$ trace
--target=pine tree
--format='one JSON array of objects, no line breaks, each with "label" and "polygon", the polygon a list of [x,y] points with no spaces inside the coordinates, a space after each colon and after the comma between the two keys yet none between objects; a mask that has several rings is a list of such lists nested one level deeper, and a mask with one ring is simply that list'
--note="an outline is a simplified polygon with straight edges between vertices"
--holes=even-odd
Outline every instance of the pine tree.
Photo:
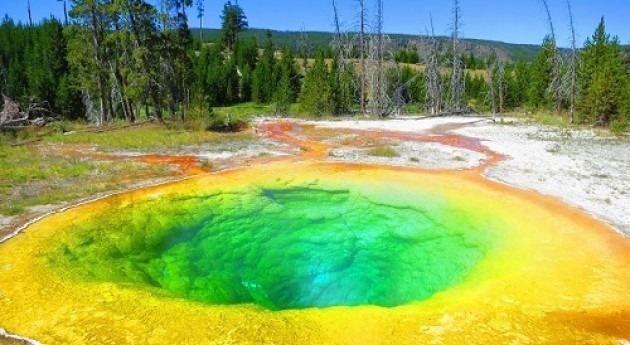
[{"label": "pine tree", "polygon": [[474,75],[474,76],[467,72],[465,77],[466,89],[465,95],[465,99],[467,103],[479,104],[483,101],[486,93],[486,82],[481,75]]},{"label": "pine tree", "polygon": [[248,27],[247,19],[241,7],[237,4],[232,4],[231,1],[227,1],[224,6],[221,17],[222,25],[221,33],[222,31],[221,43],[230,55],[233,52],[238,40],[238,34]]},{"label": "pine tree", "polygon": [[530,69],[529,86],[527,92],[528,105],[534,109],[550,108],[552,101],[549,95],[548,91],[552,81],[553,71],[553,55],[555,51],[555,44],[551,38],[548,35],[544,40],[542,48]]},{"label": "pine tree", "polygon": [[329,84],[331,92],[331,112],[335,115],[340,115],[349,113],[357,100],[355,96],[356,92],[355,87],[359,82],[358,78],[352,68],[344,62],[340,62],[338,58],[336,58],[337,63],[333,63],[330,73],[330,79]]},{"label": "pine tree", "polygon": [[231,105],[235,103],[239,102],[240,98],[240,80],[236,63],[235,59],[229,59],[223,66],[223,73],[225,85],[225,100],[224,105]]},{"label": "pine tree", "polygon": [[275,108],[276,113],[283,113],[287,111],[290,104],[296,101],[299,90],[299,79],[298,70],[293,53],[288,48],[284,47],[281,51],[281,60],[275,65],[275,75],[274,79],[277,80],[277,86],[274,91],[273,96],[273,100],[275,104]]},{"label": "pine tree", "polygon": [[252,39],[242,41],[238,40],[235,51],[235,57],[237,64],[239,68],[243,68],[247,65],[251,70],[255,69],[256,65],[258,61],[258,45],[255,37],[250,38]]},{"label": "pine tree", "polygon": [[514,85],[507,91],[514,93],[515,102],[514,107],[519,107],[524,106],[528,99],[528,89],[530,81],[530,70],[531,72],[530,64],[522,60],[518,60],[514,68]]},{"label": "pine tree", "polygon": [[276,81],[274,78],[274,71],[275,61],[273,43],[271,39],[271,35],[268,31],[267,36],[267,41],[266,46],[254,72],[252,84],[252,100],[257,103],[262,104],[269,103],[272,99],[273,91],[276,86]]},{"label": "pine tree", "polygon": [[510,63],[506,63],[504,71],[505,102],[506,109],[513,109],[521,105],[522,99],[522,91],[518,89],[518,83],[516,75],[516,64]]},{"label": "pine tree", "polygon": [[16,25],[10,18],[5,17],[0,26],[0,93],[5,95],[25,105],[34,101],[56,113],[71,116],[62,110],[62,103],[66,101],[76,101],[76,93],[71,99],[59,100],[58,95],[62,80],[68,75],[69,69],[67,58],[67,44],[61,23],[55,19],[47,19],[42,22],[31,27],[27,27],[20,24]]},{"label": "pine tree", "polygon": [[593,36],[587,39],[580,57],[579,82],[580,97],[578,105],[582,113],[578,119],[584,123],[597,123],[601,125],[606,125],[619,116],[619,112],[623,97],[623,93],[626,87],[627,74],[624,67],[617,37],[611,39],[610,35],[606,33],[604,17],[602,18]]},{"label": "pine tree", "polygon": [[329,71],[324,58],[324,53],[320,50],[316,55],[314,64],[308,70],[305,77],[300,95],[298,100],[303,110],[307,111],[313,115],[318,116],[332,112],[332,107],[330,103],[331,97],[330,76]]},{"label": "pine tree", "polygon": [[82,118],[85,113],[85,107],[82,100],[82,93],[76,85],[80,85],[76,82],[77,77],[71,74],[61,76],[56,94],[56,104],[55,111],[64,116],[66,119],[75,120]]},{"label": "pine tree", "polygon": [[249,65],[245,65],[241,70],[241,76],[239,86],[240,97],[242,102],[248,102],[252,101],[252,94],[253,76],[253,72]]},{"label": "pine tree", "polygon": [[252,92],[253,74],[257,64],[258,58],[258,47],[255,37],[247,41],[238,41],[236,48],[235,58],[237,63],[238,68],[241,74],[239,82],[239,86],[240,100],[243,102],[248,102],[252,100]]},{"label": "pine tree", "polygon": [[226,71],[227,69],[224,65],[224,56],[221,47],[217,45],[214,45],[203,49],[200,58],[202,66],[201,73],[205,73],[205,80],[202,81],[202,92],[207,98],[210,107],[222,106],[228,104]]}]

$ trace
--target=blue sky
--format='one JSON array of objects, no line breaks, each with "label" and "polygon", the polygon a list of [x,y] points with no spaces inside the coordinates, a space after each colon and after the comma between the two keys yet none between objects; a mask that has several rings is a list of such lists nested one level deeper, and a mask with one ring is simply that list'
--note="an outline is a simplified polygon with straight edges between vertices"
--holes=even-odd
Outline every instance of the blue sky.
[{"label": "blue sky", "polygon": [[[540,44],[547,31],[546,16],[540,0],[513,1],[501,0],[460,0],[462,11],[464,36],[468,38],[490,39],[514,43],[525,43]],[[240,0],[239,4],[244,10],[251,27],[284,30],[332,31],[332,12],[330,0]],[[429,27],[429,14],[433,16],[435,30],[438,35],[448,34],[453,0],[384,0],[385,30],[391,33],[424,34]],[[619,37],[620,41],[624,44],[630,43],[630,0],[571,0],[575,21],[579,45],[594,32],[601,16],[605,16],[608,32]],[[569,41],[568,18],[565,0],[548,0],[555,23],[559,44],[567,47]],[[63,18],[62,3],[55,0],[30,0],[35,21],[54,15],[59,18]],[[0,0],[0,14],[5,13],[18,21],[27,22],[27,0]],[[204,27],[218,27],[221,23],[219,17],[225,0],[205,0],[206,8],[204,19]],[[350,28],[355,20],[355,9],[356,0],[337,0],[343,21]],[[191,26],[198,26],[196,15],[192,9],[189,14]],[[376,0],[366,0],[367,5],[372,8]]]}]

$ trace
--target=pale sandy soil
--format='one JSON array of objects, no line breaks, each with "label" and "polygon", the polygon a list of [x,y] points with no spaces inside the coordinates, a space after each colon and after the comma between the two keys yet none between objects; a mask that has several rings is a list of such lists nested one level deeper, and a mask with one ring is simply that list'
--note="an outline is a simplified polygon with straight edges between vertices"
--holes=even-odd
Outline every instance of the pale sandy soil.
[{"label": "pale sandy soil", "polygon": [[501,126],[486,122],[456,130],[457,133],[483,139],[486,146],[493,150],[508,155],[508,159],[487,170],[485,175],[489,178],[522,188],[535,190],[541,193],[557,197],[583,210],[608,223],[626,236],[630,238],[630,141],[599,137],[591,130],[568,131],[536,125]]},{"label": "pale sandy soil", "polygon": [[254,158],[264,156],[285,156],[295,152],[294,148],[289,145],[265,138],[259,140],[241,144],[219,145],[203,145],[195,147],[188,147],[183,150],[183,154],[190,154],[198,157],[212,160],[219,159]]},{"label": "pale sandy soil", "polygon": [[214,144],[204,144],[184,146],[174,149],[161,150],[159,153],[153,150],[143,151],[125,151],[115,152],[113,155],[135,157],[149,154],[172,155],[194,156],[200,159],[217,160],[242,158],[242,159],[259,157],[260,156],[282,156],[289,155],[293,149],[290,145],[265,138],[260,138],[259,140],[249,141],[232,141],[224,143]]},{"label": "pale sandy soil", "polygon": [[[375,131],[398,131],[425,134],[430,134],[436,131],[454,133],[478,139],[491,150],[505,155],[506,159],[485,171],[484,176],[520,188],[533,190],[556,197],[587,212],[609,224],[624,236],[630,237],[630,146],[630,141],[609,137],[600,137],[592,130],[566,130],[535,124],[530,124],[508,119],[504,125],[497,124],[486,118],[456,117],[400,119],[385,121],[326,121],[309,123],[326,128],[344,128]],[[479,154],[461,154],[462,149],[439,144],[417,143],[401,143],[395,148],[402,155],[393,159],[369,157],[360,150],[337,150],[334,159],[358,162],[416,166],[431,169],[454,169],[470,167],[479,163]],[[421,156],[422,160],[408,164],[409,156]],[[453,130],[442,130],[449,127]]]},{"label": "pale sandy soil", "polygon": [[383,157],[373,156],[369,154],[369,148],[340,148],[331,150],[328,159],[334,161],[342,161],[358,163],[366,163],[399,166],[408,166],[426,169],[463,169],[475,167],[485,158],[485,155],[461,148],[452,147],[437,143],[413,142],[402,141],[389,145],[400,155],[397,157]]},{"label": "pale sandy soil", "polygon": [[439,117],[431,118],[412,117],[408,118],[395,119],[382,121],[378,120],[374,121],[368,120],[355,120],[333,121],[312,121],[307,123],[315,124],[319,127],[330,128],[348,128],[360,130],[370,130],[377,131],[381,130],[392,131],[410,132],[419,133],[426,132],[438,126],[456,124],[468,124],[480,121],[480,118],[468,117]]}]

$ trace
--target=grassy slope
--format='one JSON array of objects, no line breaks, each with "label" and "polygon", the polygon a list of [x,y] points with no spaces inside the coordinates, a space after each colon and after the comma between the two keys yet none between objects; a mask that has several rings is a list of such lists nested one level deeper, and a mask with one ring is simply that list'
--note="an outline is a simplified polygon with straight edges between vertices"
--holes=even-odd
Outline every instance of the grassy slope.
[{"label": "grassy slope", "polygon": [[[18,215],[27,212],[29,207],[37,205],[54,204],[94,195],[103,192],[117,190],[146,180],[173,176],[172,165],[164,163],[150,164],[136,161],[99,159],[85,155],[60,151],[59,148],[73,147],[83,150],[95,149],[100,152],[135,151],[162,154],[166,151],[177,152],[178,148],[189,145],[210,144],[229,141],[251,140],[251,136],[245,133],[229,134],[221,134],[203,131],[188,131],[176,129],[167,129],[159,125],[150,125],[137,128],[127,128],[99,133],[91,132],[77,132],[72,135],[55,134],[41,137],[39,141],[20,146],[9,146],[17,140],[8,134],[0,134],[0,216]],[[37,134],[31,134],[31,138]]]}]

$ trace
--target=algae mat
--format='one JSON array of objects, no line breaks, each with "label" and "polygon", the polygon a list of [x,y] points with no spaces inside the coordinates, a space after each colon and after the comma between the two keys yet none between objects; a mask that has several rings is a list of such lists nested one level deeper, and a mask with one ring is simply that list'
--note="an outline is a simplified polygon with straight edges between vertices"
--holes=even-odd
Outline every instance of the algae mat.
[{"label": "algae mat", "polygon": [[315,163],[277,164],[207,175],[176,183],[117,195],[50,216],[0,246],[0,327],[47,344],[214,344],[333,344],[384,343],[407,344],[572,343],[613,344],[630,336],[630,243],[596,220],[556,200],[487,181],[472,172],[430,172],[369,166]]}]

